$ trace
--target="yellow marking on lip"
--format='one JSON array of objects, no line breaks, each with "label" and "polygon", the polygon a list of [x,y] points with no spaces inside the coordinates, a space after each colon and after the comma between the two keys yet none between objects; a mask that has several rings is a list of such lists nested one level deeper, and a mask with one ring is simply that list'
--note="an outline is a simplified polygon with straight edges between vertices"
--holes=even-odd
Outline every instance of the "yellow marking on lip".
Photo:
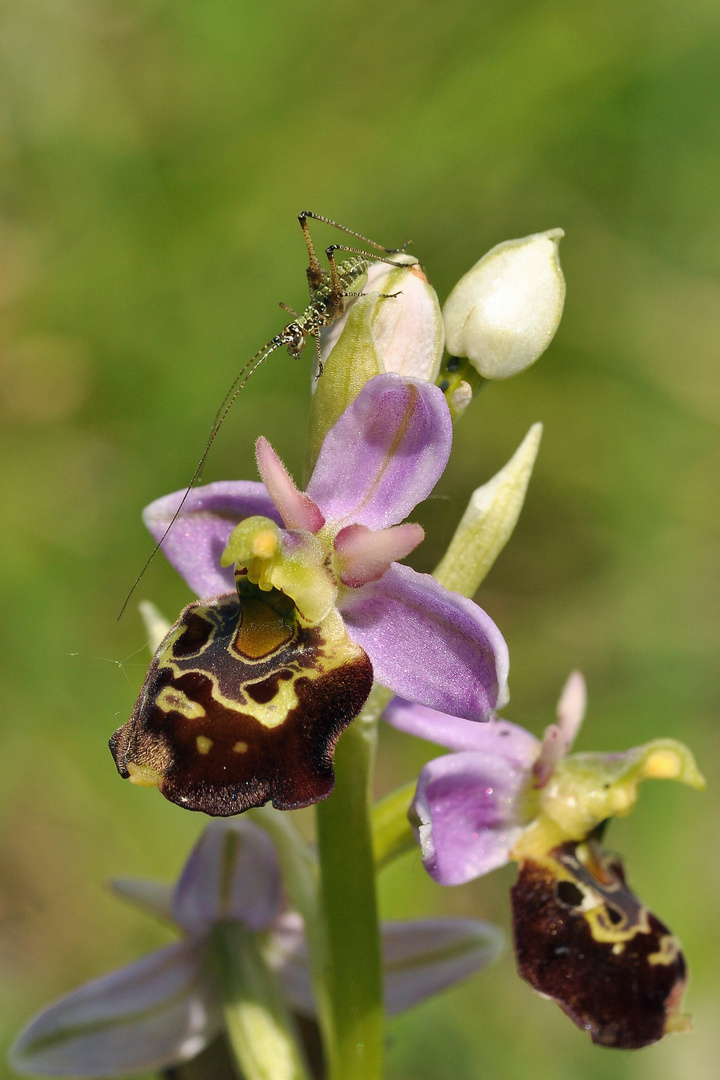
[{"label": "yellow marking on lip", "polygon": [[156,698],[156,704],[163,712],[168,713],[173,711],[190,720],[201,719],[207,714],[203,706],[187,697],[183,691],[171,686],[166,686]]},{"label": "yellow marking on lip", "polygon": [[162,778],[160,774],[146,765],[140,765],[133,762],[127,762],[126,767],[129,774],[129,781],[139,786],[150,787],[157,786],[159,782]]},{"label": "yellow marking on lip", "polygon": [[243,656],[251,660],[268,656],[277,651],[290,642],[293,636],[293,628],[286,623],[281,614],[264,601],[251,597],[243,600],[242,621],[236,633],[233,645]]},{"label": "yellow marking on lip", "polygon": [[248,752],[249,747],[248,743],[244,741],[239,741],[234,744],[232,749],[236,753],[240,754]]},{"label": "yellow marking on lip", "polygon": [[[304,666],[300,648],[288,657],[287,667],[292,673],[292,677],[281,682],[273,700],[261,704],[251,699],[245,688],[253,681],[249,678],[238,685],[238,697],[229,697],[222,692],[217,673],[204,665],[202,659],[185,661],[173,656],[173,648],[184,632],[186,627],[181,621],[172,629],[156,659],[158,671],[170,670],[177,679],[189,674],[196,673],[212,684],[210,692],[213,700],[231,711],[256,720],[263,728],[271,730],[283,724],[291,710],[296,709],[299,703],[294,684],[299,677],[311,683],[333,671],[355,662],[363,655],[363,650],[348,639],[339,613],[336,624],[329,618],[325,621],[322,634],[317,637],[317,654],[310,666]],[[263,627],[263,612],[257,612],[258,598],[243,599],[243,624],[250,640],[243,639],[242,625],[226,648],[232,657],[238,651],[251,669],[253,664],[254,652],[265,658],[271,652],[290,642],[293,635],[293,628],[281,626],[276,614],[268,614]],[[251,628],[258,632],[260,644],[249,633]],[[325,652],[329,640],[332,647],[328,656]],[[254,617],[257,613],[258,621],[253,628]],[[248,646],[248,652],[244,652],[240,645]],[[257,606],[252,610],[251,599]]]},{"label": "yellow marking on lip", "polygon": [[210,751],[213,745],[213,740],[205,736],[200,735],[196,737],[196,743],[199,754],[207,755]]},{"label": "yellow marking on lip", "polygon": [[660,964],[665,966],[673,963],[681,952],[680,944],[677,938],[671,934],[666,934],[661,937],[658,951],[648,955],[648,962],[652,965]]}]

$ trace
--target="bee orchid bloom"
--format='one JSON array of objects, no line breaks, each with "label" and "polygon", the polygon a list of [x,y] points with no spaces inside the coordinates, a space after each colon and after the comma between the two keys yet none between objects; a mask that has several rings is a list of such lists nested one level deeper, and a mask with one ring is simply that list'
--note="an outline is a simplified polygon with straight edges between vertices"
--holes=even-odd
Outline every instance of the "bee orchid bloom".
[{"label": "bee orchid bloom", "polygon": [[621,753],[569,753],[585,711],[585,684],[579,673],[572,674],[559,700],[557,723],[548,727],[541,741],[518,726],[501,719],[482,726],[399,701],[391,703],[385,718],[396,728],[446,746],[453,752],[428,763],[421,772],[411,812],[427,872],[442,885],[460,885],[514,859],[521,867],[512,892],[513,922],[518,969],[537,991],[556,1001],[572,1020],[601,1045],[629,1049],[651,1044],[670,1031],[685,1030],[689,1021],[679,1013],[687,970],[678,939],[628,888],[621,860],[599,844],[607,820],[630,812],[638,796],[639,783],[646,779],[674,779],[699,789],[705,784],[688,749],[676,740],[662,738]]},{"label": "bee orchid bloom", "polygon": [[[326,435],[306,493],[300,492],[265,439],[258,440],[256,460],[264,483],[225,482],[194,489],[162,545],[167,557],[201,599],[188,607],[160,647],[131,720],[112,737],[111,746],[120,774],[141,783],[157,784],[164,795],[183,806],[216,815],[234,814],[269,801],[282,810],[309,804],[327,796],[333,787],[332,755],[338,736],[362,709],[373,679],[406,698],[472,720],[482,720],[507,700],[508,649],[497,627],[479,606],[398,562],[423,539],[422,528],[402,522],[415,505],[430,494],[447,464],[451,442],[451,421],[442,391],[425,381],[387,373],[371,379]],[[179,491],[150,505],[143,516],[154,538],[162,538],[185,493]]]}]

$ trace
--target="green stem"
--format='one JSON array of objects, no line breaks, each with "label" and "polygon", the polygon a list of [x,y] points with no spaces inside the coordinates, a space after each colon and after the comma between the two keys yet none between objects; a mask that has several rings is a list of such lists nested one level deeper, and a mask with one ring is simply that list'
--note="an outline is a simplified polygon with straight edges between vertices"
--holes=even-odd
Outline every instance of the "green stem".
[{"label": "green stem", "polygon": [[216,924],[213,939],[227,1032],[231,1046],[246,1080],[311,1080],[304,1060],[295,1026],[275,977],[263,959],[256,934],[239,921]]},{"label": "green stem", "polygon": [[383,1043],[383,996],[380,936],[378,921],[370,814],[371,808],[371,784],[376,736],[375,708],[371,706],[346,731],[339,741],[335,755],[336,786],[331,797],[317,806],[321,901],[325,917],[332,1030],[326,1047],[329,1080],[380,1080],[382,1073]]}]

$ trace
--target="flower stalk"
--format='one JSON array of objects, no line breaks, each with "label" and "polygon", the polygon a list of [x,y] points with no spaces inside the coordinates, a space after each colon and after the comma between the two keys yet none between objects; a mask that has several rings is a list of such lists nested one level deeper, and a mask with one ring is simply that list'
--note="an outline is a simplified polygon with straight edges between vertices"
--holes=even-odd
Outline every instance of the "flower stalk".
[{"label": "flower stalk", "polygon": [[316,807],[319,851],[321,903],[326,925],[332,1026],[327,1046],[329,1080],[380,1080],[382,1073],[383,1045],[383,1007],[382,968],[371,825],[371,785],[376,739],[376,721],[362,714],[339,740],[335,758],[336,784],[332,797]]}]

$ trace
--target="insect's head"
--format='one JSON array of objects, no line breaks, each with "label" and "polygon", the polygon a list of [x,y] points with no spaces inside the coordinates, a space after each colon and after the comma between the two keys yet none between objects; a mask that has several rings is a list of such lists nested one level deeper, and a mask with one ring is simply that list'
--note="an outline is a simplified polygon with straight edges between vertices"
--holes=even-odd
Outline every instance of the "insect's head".
[{"label": "insect's head", "polygon": [[306,335],[297,323],[293,322],[286,327],[280,336],[283,344],[287,346],[288,352],[292,358],[297,358],[301,355],[305,343]]}]

